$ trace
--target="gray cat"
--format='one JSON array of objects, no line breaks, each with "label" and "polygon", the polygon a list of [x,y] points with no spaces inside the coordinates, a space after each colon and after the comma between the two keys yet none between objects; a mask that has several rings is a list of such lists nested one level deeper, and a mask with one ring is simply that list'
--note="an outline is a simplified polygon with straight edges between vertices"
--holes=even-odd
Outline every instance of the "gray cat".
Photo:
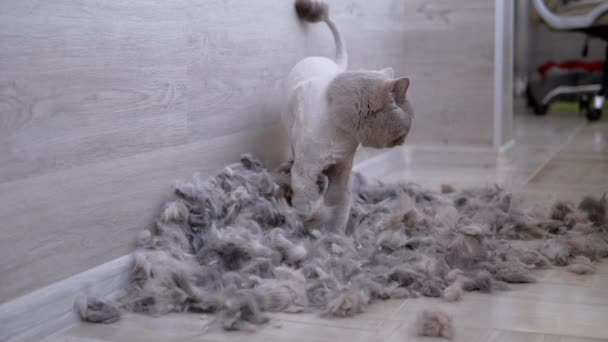
[{"label": "gray cat", "polygon": [[[348,62],[346,47],[336,26],[329,17],[327,3],[313,0],[296,0],[295,7],[299,17],[309,22],[325,22],[333,34],[337,51],[335,61],[324,57],[308,57],[298,62],[290,72],[286,80],[287,102],[282,119],[288,131],[295,162],[290,172],[293,191],[292,205],[305,220],[318,213],[321,208],[329,208],[331,212],[323,226],[340,231],[344,231],[349,215],[351,204],[350,177],[355,152],[359,145],[376,148],[389,148],[403,144],[411,126],[413,111],[406,95],[411,81],[407,78],[394,78],[393,69],[357,71],[346,71]],[[328,176],[328,186],[320,193],[317,184],[320,174]]]}]

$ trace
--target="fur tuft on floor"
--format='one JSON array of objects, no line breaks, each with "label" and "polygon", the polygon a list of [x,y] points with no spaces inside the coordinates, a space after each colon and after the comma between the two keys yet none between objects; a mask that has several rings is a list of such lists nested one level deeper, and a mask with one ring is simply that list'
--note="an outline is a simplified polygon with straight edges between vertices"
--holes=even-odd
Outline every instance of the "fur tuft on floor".
[{"label": "fur tuft on floor", "polygon": [[430,337],[435,337],[449,339],[453,339],[454,335],[454,329],[451,316],[444,312],[439,310],[425,310],[418,314],[415,325],[415,332],[417,336]]},{"label": "fur tuft on floor", "polygon": [[[411,183],[394,184],[368,183],[361,175],[353,174],[354,200],[346,234],[339,234],[329,227],[322,227],[320,217],[303,223],[290,205],[289,163],[272,173],[251,156],[243,156],[240,162],[227,167],[213,177],[177,183],[176,198],[165,205],[153,227],[142,231],[138,238],[130,284],[124,295],[116,300],[120,309],[155,315],[184,311],[215,313],[226,330],[248,329],[268,321],[267,312],[317,312],[327,316],[348,317],[360,313],[373,301],[393,298],[442,297],[447,301],[460,300],[467,291],[489,292],[508,289],[508,283],[534,282],[534,269],[573,264],[569,271],[582,274],[593,272],[593,261],[608,256],[608,233],[605,195],[602,199],[586,198],[579,206],[564,202],[557,202],[550,212],[541,214],[519,208],[511,202],[511,196],[496,186],[458,191],[444,186],[443,193],[430,191]],[[84,321],[109,323],[120,319],[120,313],[114,305],[94,298],[77,300],[77,312]]]},{"label": "fur tuft on floor", "polygon": [[85,321],[92,323],[100,323],[109,324],[120,320],[121,314],[119,308],[106,301],[97,300],[97,299],[85,296],[79,296],[75,302],[75,309],[79,316]]}]

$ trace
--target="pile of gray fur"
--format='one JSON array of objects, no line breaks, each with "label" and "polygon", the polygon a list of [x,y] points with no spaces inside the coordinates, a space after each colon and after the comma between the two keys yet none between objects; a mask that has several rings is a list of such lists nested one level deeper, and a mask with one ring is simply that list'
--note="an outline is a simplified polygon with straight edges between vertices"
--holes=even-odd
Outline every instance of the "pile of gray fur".
[{"label": "pile of gray fur", "polygon": [[359,314],[372,301],[392,298],[441,297],[448,301],[458,300],[464,291],[491,291],[508,289],[507,283],[534,283],[533,270],[553,265],[565,266],[574,262],[573,269],[590,269],[594,260],[608,256],[608,228],[606,214],[606,195],[601,199],[586,198],[578,207],[559,201],[545,215],[523,211],[512,205],[511,196],[496,186],[458,192],[440,193],[426,190],[414,184],[370,184],[357,174],[353,181],[354,201],[347,232],[342,234],[299,219],[291,206],[288,168],[271,173],[257,160],[245,155],[239,163],[229,166],[212,178],[195,180],[176,185],[177,199],[166,204],[153,228],[144,231],[138,239],[131,284],[123,296],[112,302],[86,298],[77,301],[77,310],[84,321],[110,323],[120,318],[120,309],[155,315],[185,311],[215,313],[226,330],[248,329],[268,321],[265,312],[318,312],[324,315],[344,317]]}]

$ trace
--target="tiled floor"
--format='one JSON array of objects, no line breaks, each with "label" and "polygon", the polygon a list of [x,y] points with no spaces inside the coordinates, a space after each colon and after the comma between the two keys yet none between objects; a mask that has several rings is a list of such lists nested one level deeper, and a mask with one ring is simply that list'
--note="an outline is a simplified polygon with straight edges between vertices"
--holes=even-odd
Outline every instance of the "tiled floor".
[{"label": "tiled floor", "polygon": [[[351,319],[327,319],[308,314],[303,315],[273,314],[273,322],[253,333],[225,333],[214,328],[211,318],[195,314],[171,315],[160,318],[153,318],[128,314],[119,322],[112,325],[81,324],[48,339],[53,342],[62,341],[96,342],[105,341],[260,341],[268,342],[359,341],[431,341],[435,339],[413,337],[412,325],[418,312],[425,308],[441,308],[450,313],[454,320],[457,341],[501,341],[570,342],[608,341],[608,262],[604,261],[593,276],[577,276],[560,269],[551,269],[539,275],[540,283],[516,286],[510,291],[490,294],[467,293],[461,302],[448,303],[430,299],[422,299],[376,303],[363,314]],[[526,203],[532,204],[546,202],[552,198],[578,199],[584,194],[600,195],[608,189],[608,120],[590,125],[580,117],[569,114],[555,114],[540,118],[522,114],[516,117],[515,131],[517,143],[504,155],[498,158],[488,152],[459,150],[418,152],[406,150],[392,151],[391,163],[363,168],[374,176],[391,181],[404,180],[413,181],[436,188],[444,182],[460,187],[496,182],[507,187]]]}]

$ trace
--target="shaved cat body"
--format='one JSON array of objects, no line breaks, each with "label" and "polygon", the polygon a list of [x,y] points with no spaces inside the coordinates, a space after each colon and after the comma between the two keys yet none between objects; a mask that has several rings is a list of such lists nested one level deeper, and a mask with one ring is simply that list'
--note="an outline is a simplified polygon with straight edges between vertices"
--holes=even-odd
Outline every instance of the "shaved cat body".
[{"label": "shaved cat body", "polygon": [[[291,171],[291,181],[293,192],[292,205],[304,218],[311,217],[323,207],[331,210],[329,222],[324,223],[325,227],[339,231],[344,231],[349,215],[351,204],[350,177],[355,152],[359,145],[377,148],[386,148],[402,145],[411,127],[412,109],[406,98],[409,82],[407,78],[395,79],[391,68],[375,71],[347,71],[348,58],[345,45],[337,28],[328,15],[328,6],[323,2],[311,0],[296,0],[296,9],[300,18],[310,22],[325,22],[333,34],[337,51],[335,60],[323,57],[308,57],[297,63],[287,77],[285,86],[287,103],[282,118],[289,134],[294,161]],[[328,177],[328,186],[320,192],[316,185],[321,173]]]}]

